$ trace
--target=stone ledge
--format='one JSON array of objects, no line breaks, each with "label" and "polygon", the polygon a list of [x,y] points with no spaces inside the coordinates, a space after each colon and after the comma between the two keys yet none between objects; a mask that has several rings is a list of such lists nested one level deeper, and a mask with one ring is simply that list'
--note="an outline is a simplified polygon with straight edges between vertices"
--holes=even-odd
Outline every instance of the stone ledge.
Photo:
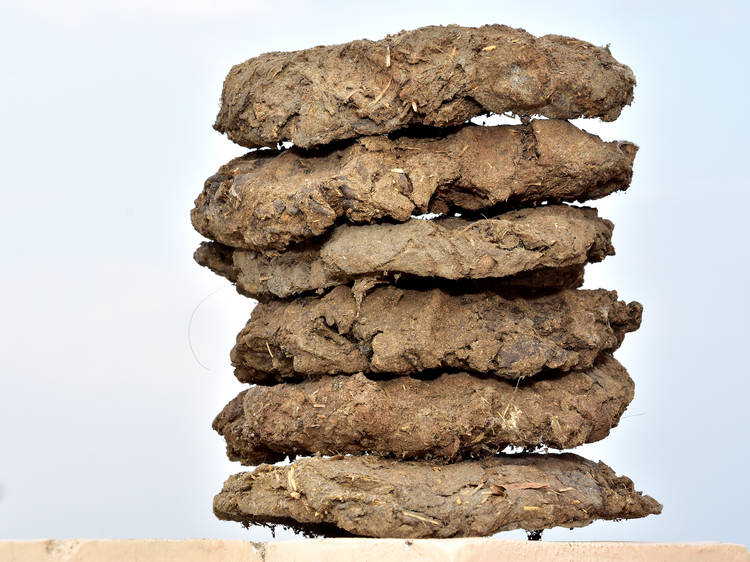
[{"label": "stone ledge", "polygon": [[292,562],[313,561],[336,562],[365,562],[385,560],[401,560],[409,562],[469,562],[489,560],[501,561],[526,561],[585,562],[589,561],[632,562],[750,562],[750,554],[745,546],[720,543],[553,542],[532,542],[477,538],[464,539],[437,539],[415,540],[391,539],[315,539],[260,543],[209,539],[193,540],[89,540],[83,539],[20,541],[0,541],[0,561],[5,562],[105,562],[126,560],[130,562],[151,562],[173,560],[184,562]]}]

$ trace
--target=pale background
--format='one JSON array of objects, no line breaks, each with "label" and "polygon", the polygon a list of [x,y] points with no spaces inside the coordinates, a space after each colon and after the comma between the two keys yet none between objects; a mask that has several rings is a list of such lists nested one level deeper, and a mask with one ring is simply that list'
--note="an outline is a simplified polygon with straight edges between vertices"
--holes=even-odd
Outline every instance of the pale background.
[{"label": "pale background", "polygon": [[[643,329],[629,336],[618,354],[637,382],[636,398],[617,429],[603,442],[580,449],[589,458],[602,459],[665,504],[663,515],[639,521],[594,524],[586,529],[545,531],[545,540],[750,541],[747,427],[750,421],[747,325],[748,193],[748,12],[743,3],[712,2],[699,9],[686,2],[311,2],[223,2],[130,0],[121,4],[91,0],[3,2],[0,14],[0,144],[2,263],[0,270],[0,538],[93,537],[203,537],[269,539],[269,531],[214,520],[210,501],[228,475],[241,469],[224,458],[223,440],[209,429],[212,418],[242,387],[233,379],[227,355],[253,304],[190,258],[201,237],[191,230],[188,213],[205,177],[242,150],[212,130],[222,81],[231,65],[269,50],[289,50],[385,34],[423,25],[505,23],[538,34],[559,33],[610,46],[614,56],[634,69],[638,79],[635,101],[616,123],[578,122],[607,139],[628,139],[640,144],[632,189],[596,204],[616,225],[617,256],[589,269],[586,286],[618,289],[622,298],[645,304]],[[187,329],[192,315],[192,346],[204,369],[191,353]]]}]

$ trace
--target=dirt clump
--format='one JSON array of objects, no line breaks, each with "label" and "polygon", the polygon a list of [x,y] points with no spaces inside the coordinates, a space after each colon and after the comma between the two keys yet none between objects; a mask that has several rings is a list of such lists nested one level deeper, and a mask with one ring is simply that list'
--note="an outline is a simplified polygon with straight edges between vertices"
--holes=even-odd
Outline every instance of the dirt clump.
[{"label": "dirt clump", "polygon": [[641,304],[618,301],[616,292],[601,290],[568,290],[533,298],[507,298],[491,292],[452,295],[442,289],[406,290],[391,286],[379,287],[363,296],[344,286],[338,286],[322,297],[303,297],[288,301],[277,300],[258,303],[245,327],[238,336],[231,357],[238,379],[243,382],[266,384],[304,378],[308,376],[365,373],[407,374],[444,369],[464,370],[510,379],[518,379],[551,370],[589,369],[601,353],[613,351],[619,347],[626,333],[638,329],[642,311]]},{"label": "dirt clump", "polygon": [[[613,223],[599,218],[595,209],[554,204],[504,213],[494,218],[472,221],[459,218],[428,220],[412,219],[404,223],[337,227],[320,243],[309,242],[292,248],[278,255],[266,255],[246,250],[238,250],[215,243],[203,243],[194,255],[197,262],[236,283],[240,292],[254,298],[285,298],[326,289],[370,277],[386,281],[398,279],[401,275],[452,280],[502,278],[515,277],[510,286],[521,286],[528,277],[518,275],[539,270],[565,269],[599,261],[615,252],[611,242]],[[546,279],[559,286],[560,282],[549,276],[538,276],[530,284],[539,288]]]},{"label": "dirt clump", "polygon": [[403,376],[384,380],[370,380],[361,373],[350,376],[324,377],[299,383],[252,387],[241,392],[215,419],[212,427],[226,439],[228,458],[250,465],[278,462],[288,455],[372,454],[409,459],[429,459],[449,462],[468,457],[479,457],[498,453],[508,446],[531,448],[542,446],[565,449],[600,440],[607,436],[633,398],[634,385],[624,368],[611,356],[605,356],[592,369],[539,379],[531,378],[519,384],[490,377],[479,377],[465,373],[444,373],[428,381]]},{"label": "dirt clump", "polygon": [[598,519],[630,519],[661,513],[662,506],[652,498],[634,490],[633,482],[627,477],[619,477],[605,464],[592,462],[573,454],[520,454],[497,456],[442,465],[427,461],[403,461],[364,456],[301,459],[288,466],[261,465],[255,471],[232,475],[214,500],[214,512],[219,518],[257,524],[283,524],[296,529],[359,536],[404,538],[441,538],[491,535],[500,531],[516,529],[536,530],[557,527],[582,527]]},{"label": "dirt clump", "polygon": [[214,127],[238,144],[252,148],[287,141],[304,148],[349,138],[387,133],[415,124],[443,127],[460,124],[471,118],[485,113],[535,115],[563,119],[594,116],[612,122],[632,100],[635,79],[631,69],[615,60],[608,49],[565,36],[549,35],[537,38],[523,30],[500,25],[488,25],[476,28],[453,26],[430,26],[390,35],[380,41],[360,40],[334,46],[321,46],[299,51],[267,53],[232,67],[224,82],[220,108]]},{"label": "dirt clump", "polygon": [[190,215],[195,229],[206,237],[229,246],[264,253],[280,252],[293,244],[322,235],[341,222],[361,224],[377,221],[407,222],[412,216],[427,213],[472,212],[532,205],[546,201],[583,201],[600,198],[629,186],[637,147],[627,142],[606,142],[564,121],[546,120],[523,125],[507,125],[492,127],[466,126],[440,137],[361,138],[346,146],[310,151],[297,149],[253,151],[228,163],[207,179]]}]

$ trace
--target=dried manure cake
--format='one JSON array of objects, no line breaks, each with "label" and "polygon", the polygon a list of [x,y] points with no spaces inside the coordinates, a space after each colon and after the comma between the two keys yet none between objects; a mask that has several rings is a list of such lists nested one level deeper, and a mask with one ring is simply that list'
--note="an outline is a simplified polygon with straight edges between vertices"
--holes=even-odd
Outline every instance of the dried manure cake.
[{"label": "dried manure cake", "polygon": [[642,308],[639,303],[618,301],[616,292],[600,290],[566,290],[535,298],[507,298],[491,292],[452,294],[440,289],[404,290],[390,285],[376,288],[360,299],[346,286],[336,287],[324,296],[264,302],[257,305],[231,353],[236,375],[243,382],[262,384],[301,379],[308,376],[355,374],[359,372],[405,375],[443,369],[463,370],[508,379],[530,377],[549,370],[566,371],[591,368],[600,354],[615,351],[628,333],[640,326]]},{"label": "dried manure cake", "polygon": [[534,121],[528,125],[486,127],[466,126],[437,138],[404,136],[392,140],[386,137],[365,137],[343,147],[326,147],[312,152],[298,149],[253,151],[228,163],[208,178],[191,214],[194,227],[206,237],[232,247],[264,253],[284,251],[288,246],[323,234],[342,222],[361,224],[377,221],[405,222],[415,215],[431,212],[467,211],[493,214],[489,209],[537,204],[546,201],[585,201],[628,188],[637,147],[627,142],[606,142],[563,121]]},{"label": "dried manure cake", "polygon": [[240,293],[263,300],[272,297],[285,298],[324,290],[339,285],[376,280],[405,282],[408,277],[435,278],[453,281],[487,279],[500,280],[495,286],[535,289],[575,287],[582,276],[583,266],[588,262],[597,262],[615,253],[611,241],[613,226],[611,222],[598,218],[596,210],[558,204],[503,213],[491,219],[469,220],[454,217],[433,220],[411,219],[404,223],[337,227],[323,241],[296,246],[278,255],[265,255],[246,250],[235,249],[215,243],[204,243],[195,254],[196,261],[235,283]]},{"label": "dried manure cake", "polygon": [[[433,26],[398,33],[379,40],[264,54],[233,67],[225,80],[215,128],[252,151],[223,165],[207,179],[190,215],[194,228],[208,239],[195,251],[194,260],[233,283],[239,293],[258,300],[230,355],[237,379],[248,385],[217,414],[212,427],[224,438],[229,459],[258,468],[231,476],[213,502],[215,516],[245,524],[284,525],[303,532],[332,536],[434,538],[486,536],[503,530],[585,526],[598,519],[619,520],[659,514],[663,506],[607,467],[568,453],[548,454],[604,439],[615,429],[634,395],[634,382],[613,354],[641,322],[642,305],[618,299],[616,291],[581,289],[585,267],[614,254],[612,223],[580,204],[629,189],[638,146],[626,141],[607,142],[567,122],[580,116],[614,120],[633,99],[634,75],[606,49],[556,34],[539,37],[498,24],[478,28]],[[467,120],[488,113],[519,115],[520,125],[479,126]]]},{"label": "dried manure cake", "polygon": [[305,148],[342,139],[387,133],[415,124],[443,127],[460,124],[475,116],[487,113],[537,114],[553,118],[599,117],[612,122],[633,99],[634,75],[630,69],[613,58],[609,50],[569,37],[549,35],[538,38],[522,30],[500,25],[489,25],[477,28],[429,26],[392,35],[376,42],[365,40],[286,53],[268,53],[234,66],[224,82],[221,108],[214,127],[239,144],[252,148],[286,140]]},{"label": "dried manure cake", "polygon": [[372,380],[360,373],[350,376],[323,377],[294,384],[255,386],[241,392],[216,418],[213,426],[226,440],[228,457],[248,465],[277,462],[294,455],[374,454],[378,456],[451,462],[461,458],[486,456],[498,453],[508,446],[531,448],[542,446],[565,449],[600,440],[607,436],[633,398],[634,384],[623,367],[612,356],[604,356],[592,369],[546,378],[529,378],[520,383],[463,373],[444,373],[426,380],[398,376],[385,380]]},{"label": "dried manure cake", "polygon": [[557,526],[582,527],[598,519],[631,519],[660,513],[662,506],[652,498],[636,491],[630,478],[619,477],[605,464],[592,462],[573,454],[519,455],[499,456],[440,465],[425,461],[399,461],[374,457],[306,458],[287,466],[260,465],[255,471],[230,477],[214,501],[214,512],[219,518],[251,523],[274,523],[325,534],[378,537],[437,538],[484,536],[512,529],[544,529]]},{"label": "dried manure cake", "polygon": [[[275,299],[324,294],[326,290],[339,285],[350,285],[354,293],[362,295],[376,286],[388,283],[404,288],[440,287],[454,293],[487,290],[508,296],[518,294],[530,296],[581,287],[584,281],[584,263],[565,266],[540,267],[503,277],[491,276],[506,268],[494,257],[471,252],[480,261],[474,266],[463,264],[458,272],[449,272],[457,278],[422,276],[392,270],[389,266],[397,262],[384,263],[370,274],[350,274],[351,264],[330,264],[321,256],[319,244],[308,244],[275,256],[262,256],[250,251],[238,250],[213,242],[203,242],[194,253],[195,261],[232,282],[239,294],[264,302]],[[460,241],[450,249],[445,261],[419,265],[440,255],[440,249],[432,249],[427,253],[414,255],[409,248],[394,248],[387,243],[380,247],[380,251],[392,249],[397,260],[405,264],[405,269],[429,274],[452,269],[456,254],[467,248],[461,243],[475,239],[466,232],[460,233]],[[440,225],[427,224],[430,235],[441,231]],[[368,268],[379,251],[364,257]],[[594,252],[587,256],[590,262],[600,261]],[[423,242],[412,239],[412,244],[422,247]],[[453,218],[429,222],[452,222]],[[460,271],[468,271],[467,275],[462,278]],[[358,231],[361,227],[357,227],[357,239],[361,238]],[[406,261],[411,253],[413,260]],[[365,244],[372,241],[366,237]],[[446,239],[453,242],[452,236]]]}]

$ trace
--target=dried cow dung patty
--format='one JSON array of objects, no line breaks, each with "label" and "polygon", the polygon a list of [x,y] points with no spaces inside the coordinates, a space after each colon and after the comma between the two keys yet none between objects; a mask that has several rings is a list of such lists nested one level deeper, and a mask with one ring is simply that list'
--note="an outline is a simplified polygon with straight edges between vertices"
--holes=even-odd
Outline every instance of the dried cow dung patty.
[{"label": "dried cow dung patty", "polygon": [[430,287],[443,288],[451,292],[472,292],[487,290],[510,296],[531,296],[550,293],[564,289],[574,289],[583,286],[585,264],[557,267],[543,267],[501,278],[489,277],[478,279],[465,278],[454,280],[433,277],[428,279],[389,270],[371,275],[358,276],[335,273],[327,268],[319,257],[320,249],[318,245],[308,244],[303,248],[289,250],[278,256],[265,256],[243,250],[239,250],[214,242],[202,242],[194,254],[195,261],[231,281],[239,294],[261,301],[267,301],[272,299],[296,297],[313,293],[322,294],[335,285],[351,285],[355,293],[368,290],[375,286],[391,283],[403,288],[424,288],[427,281]]},{"label": "dried cow dung patty", "polygon": [[[512,277],[542,269],[550,271],[584,265],[587,261],[596,262],[615,252],[611,244],[612,223],[598,217],[595,209],[571,207],[563,205],[549,205],[509,212],[490,219],[472,221],[456,218],[430,220],[412,219],[404,223],[336,227],[323,243],[308,243],[272,257],[247,250],[236,250],[214,243],[203,243],[194,255],[197,261],[236,283],[240,292],[253,298],[286,297],[318,291],[366,277],[388,278],[402,275],[453,280],[467,280]],[[558,286],[560,281],[549,275],[539,278],[524,276],[512,280],[510,285],[530,285],[538,287],[547,280]]]},{"label": "dried cow dung patty", "polygon": [[376,537],[437,538],[491,535],[500,531],[517,529],[538,530],[557,526],[580,527],[599,519],[632,519],[660,513],[662,506],[652,498],[634,490],[632,480],[618,476],[605,464],[592,462],[573,454],[547,455],[526,454],[485,458],[441,465],[426,461],[398,461],[375,457],[307,458],[286,466],[261,465],[254,471],[231,476],[214,500],[214,511],[218,518],[256,524],[281,524],[306,531]]},{"label": "dried cow dung patty", "polygon": [[631,69],[614,59],[609,50],[569,37],[549,35],[538,38],[522,30],[500,25],[489,25],[477,28],[430,26],[395,34],[378,41],[360,40],[333,46],[321,46],[294,52],[270,52],[234,66],[224,81],[220,110],[214,127],[237,143],[251,148],[288,140],[301,147],[325,144],[338,139],[386,133],[414,124],[442,127],[461,124],[474,116],[487,113],[537,114],[553,118],[601,117],[604,121],[615,121],[624,106],[632,102],[635,79]]},{"label": "dried cow dung patty", "polygon": [[600,354],[618,348],[627,332],[636,330],[640,324],[642,309],[641,304],[618,301],[616,292],[603,290],[564,290],[553,294],[530,298],[511,298],[488,292],[453,295],[442,289],[406,290],[390,286],[380,287],[363,296],[344,286],[338,286],[322,297],[303,297],[288,301],[268,301],[257,304],[231,353],[236,376],[243,382],[266,384],[307,376],[364,373],[409,374],[440,369],[456,369],[515,379],[551,370],[589,369]]},{"label": "dried cow dung patty", "polygon": [[229,458],[250,465],[278,462],[288,455],[373,453],[380,456],[451,461],[464,457],[493,455],[508,446],[532,447],[543,445],[558,449],[565,449],[600,440],[607,436],[633,398],[634,384],[623,367],[612,356],[605,356],[595,367],[547,379],[529,379],[520,384],[493,378],[481,378],[465,373],[443,374],[432,380],[421,380],[405,377],[374,381],[362,375],[324,377],[299,383],[252,387],[240,393],[214,420],[213,428],[225,437]]},{"label": "dried cow dung patty", "polygon": [[291,244],[322,235],[340,222],[367,223],[380,220],[403,222],[426,212],[445,213],[451,210],[478,211],[497,206],[527,206],[547,200],[580,201],[599,198],[629,186],[637,146],[624,142],[606,142],[561,120],[537,120],[528,125],[487,127],[467,126],[440,138],[374,137],[359,139],[348,146],[317,151],[303,151],[298,149],[253,151],[228,163],[207,180],[190,216],[195,229],[206,237],[229,246],[266,253],[282,251]]}]

